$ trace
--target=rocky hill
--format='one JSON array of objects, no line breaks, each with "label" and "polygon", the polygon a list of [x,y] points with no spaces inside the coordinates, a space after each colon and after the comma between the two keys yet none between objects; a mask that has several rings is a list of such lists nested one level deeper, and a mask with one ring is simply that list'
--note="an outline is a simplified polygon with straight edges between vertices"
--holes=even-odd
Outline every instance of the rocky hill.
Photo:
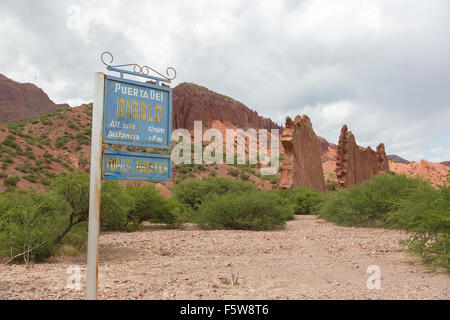
[{"label": "rocky hill", "polygon": [[19,83],[8,78],[0,73],[0,121],[8,122],[28,120],[38,117],[43,114],[53,112],[59,108],[68,106],[67,104],[59,105],[54,103],[43,90],[39,88],[35,85],[30,83]]},{"label": "rocky hill", "polygon": [[442,161],[444,162],[441,162],[439,163],[448,167],[450,167],[450,161]]},{"label": "rocky hill", "polygon": [[[41,190],[45,190],[54,175],[68,170],[89,170],[92,105],[84,105],[73,108],[61,108],[61,105],[55,105],[42,90],[31,84],[19,84],[2,76],[0,78],[4,104],[0,104],[1,118],[19,120],[21,113],[3,112],[5,106],[27,102],[33,111],[28,113],[32,120],[4,124],[0,124],[0,192],[13,185],[23,189],[31,187]],[[224,132],[229,128],[282,128],[269,119],[262,117],[241,103],[195,84],[183,83],[173,89],[174,129],[182,127],[192,129],[194,120],[202,120],[205,127],[212,127]],[[172,184],[189,177],[227,176],[252,182],[265,189],[270,189],[277,186],[280,178],[280,173],[276,176],[260,176],[258,165],[181,165],[174,168],[174,181],[156,185],[164,192],[168,194],[168,189]],[[437,184],[441,184],[449,168],[443,164],[423,162],[407,164],[390,161],[389,166],[392,171],[413,176],[417,175]],[[327,183],[337,182],[336,173],[337,146],[318,136],[320,143],[323,172]],[[123,147],[118,149],[146,152],[152,151],[141,148],[127,148]],[[20,97],[20,89],[27,93]],[[284,153],[282,145],[279,150]]]},{"label": "rocky hill", "polygon": [[173,128],[185,128],[189,130],[193,129],[194,121],[201,120],[204,127],[210,127],[215,120],[225,123],[230,123],[238,128],[273,129],[281,129],[281,127],[269,119],[263,117],[243,104],[229,97],[219,94],[204,87],[190,83],[182,83],[173,89]]},{"label": "rocky hill", "polygon": [[393,154],[387,156],[388,160],[394,162],[404,164],[410,164],[411,162],[397,155]]}]

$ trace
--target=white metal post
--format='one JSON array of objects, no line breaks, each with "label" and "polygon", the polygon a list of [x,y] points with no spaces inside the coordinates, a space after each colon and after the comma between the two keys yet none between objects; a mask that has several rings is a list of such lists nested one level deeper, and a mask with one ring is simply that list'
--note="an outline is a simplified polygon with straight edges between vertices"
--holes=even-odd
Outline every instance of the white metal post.
[{"label": "white metal post", "polygon": [[86,300],[97,300],[98,275],[98,251],[99,241],[100,219],[101,183],[102,142],[102,134],[105,81],[105,74],[98,72],[95,75],[92,127],[91,150],[90,181],[89,214],[88,244],[87,265],[87,277]]}]

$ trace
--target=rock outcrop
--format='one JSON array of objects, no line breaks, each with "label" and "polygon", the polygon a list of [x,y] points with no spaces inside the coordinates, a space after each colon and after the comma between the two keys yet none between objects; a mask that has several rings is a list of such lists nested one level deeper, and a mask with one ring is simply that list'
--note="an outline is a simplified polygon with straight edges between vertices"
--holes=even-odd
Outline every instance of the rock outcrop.
[{"label": "rock outcrop", "polygon": [[217,120],[223,123],[230,123],[239,128],[245,129],[249,128],[260,129],[282,129],[270,119],[260,116],[256,111],[250,109],[243,104],[231,98],[221,95],[201,86],[190,83],[181,83],[173,89],[173,129],[182,128],[192,130],[194,125],[194,121],[202,121],[204,128],[209,128],[214,121]]},{"label": "rock outcrop", "polygon": [[391,161],[403,164],[410,164],[411,162],[397,155],[393,154],[391,155],[387,155],[387,159],[390,161]]},{"label": "rock outcrop", "polygon": [[44,91],[33,84],[27,83],[19,83],[8,78],[0,74],[0,121],[11,122],[29,120],[38,117],[43,114],[52,112],[61,107],[70,107],[66,104],[60,105],[54,103],[47,95]]},{"label": "rock outcrop", "polygon": [[362,148],[357,145],[353,134],[348,129],[345,124],[341,130],[337,151],[336,170],[336,174],[338,182],[341,186],[346,187],[360,184],[364,181],[369,180],[372,176],[389,170],[389,163],[385,151],[385,146],[381,143],[377,148],[377,152],[373,151],[370,147]]},{"label": "rock outcrop", "polygon": [[321,192],[325,192],[326,188],[321,160],[321,143],[314,131],[310,119],[305,115],[303,116],[297,116],[294,121],[289,117],[286,118],[286,127],[282,135],[281,141],[285,151],[284,159],[281,164],[282,168],[280,184],[280,188],[290,188],[298,186],[303,186],[315,189]]}]

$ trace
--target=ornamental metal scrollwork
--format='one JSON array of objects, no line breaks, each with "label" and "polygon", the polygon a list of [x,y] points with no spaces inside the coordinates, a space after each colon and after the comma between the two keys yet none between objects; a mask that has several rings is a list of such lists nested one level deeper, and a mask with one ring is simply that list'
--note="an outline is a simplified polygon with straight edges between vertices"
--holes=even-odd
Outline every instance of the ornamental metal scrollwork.
[{"label": "ornamental metal scrollwork", "polygon": [[[113,55],[110,52],[106,51],[101,54],[101,60],[103,64],[109,68],[133,67],[133,72],[139,75],[139,74],[145,76],[151,76],[149,72],[153,72],[157,74],[168,81],[169,83],[176,78],[176,70],[172,67],[168,67],[166,70],[166,75],[163,74],[146,65],[142,66],[139,65],[134,63],[129,64],[115,65],[110,65],[113,63],[114,59]],[[109,56],[109,62],[108,64],[105,60],[105,56]],[[171,73],[173,73],[172,77]]]}]

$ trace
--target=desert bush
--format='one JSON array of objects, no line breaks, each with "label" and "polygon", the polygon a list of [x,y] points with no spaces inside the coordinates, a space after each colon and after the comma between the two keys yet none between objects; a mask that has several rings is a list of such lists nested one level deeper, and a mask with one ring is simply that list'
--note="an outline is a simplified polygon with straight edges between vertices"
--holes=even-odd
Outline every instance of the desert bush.
[{"label": "desert bush", "polygon": [[167,199],[156,189],[154,185],[150,185],[128,184],[124,191],[129,202],[128,221],[136,226],[145,221],[156,223],[165,223],[169,225],[175,225],[177,222],[177,217],[175,212],[179,204],[172,198]]},{"label": "desert bush", "polygon": [[338,183],[332,182],[331,183],[327,183],[326,185],[327,191],[331,192],[339,190],[341,187]]},{"label": "desert bush", "polygon": [[29,181],[33,183],[35,183],[39,180],[39,176],[35,174],[28,174],[23,177],[24,179]]},{"label": "desert bush", "polygon": [[55,193],[47,193],[39,194],[32,190],[31,191],[19,193],[4,193],[0,195],[0,254],[12,258],[16,262],[38,262],[50,256],[54,247],[54,240],[64,227],[65,221],[64,213],[67,211],[67,203]]},{"label": "desert bush", "polygon": [[21,179],[18,177],[9,177],[5,179],[4,178],[4,182],[5,186],[11,187],[15,187],[19,181]]},{"label": "desert bush", "polygon": [[450,272],[449,258],[450,238],[450,193],[448,183],[438,189],[433,187],[426,181],[416,178],[410,178],[403,175],[389,175],[376,176],[359,186],[352,187],[347,190],[340,190],[326,194],[320,205],[319,212],[320,217],[347,226],[375,226],[379,227],[403,229],[411,232],[411,236],[406,240],[402,242],[410,251],[419,254],[424,262],[440,265]]},{"label": "desert bush", "polygon": [[120,184],[115,181],[107,181],[102,184],[101,195],[101,225],[103,229],[108,230],[126,230],[128,222],[128,217],[127,217],[130,204],[125,194],[123,189]]},{"label": "desert bush", "polygon": [[80,133],[75,136],[75,137],[77,140],[79,144],[84,145],[89,145],[90,143],[90,139],[88,138],[84,135]]},{"label": "desert bush", "polygon": [[205,180],[191,179],[185,181],[185,182],[175,185],[173,190],[178,201],[186,208],[197,210],[200,204],[212,194],[223,194],[227,192],[239,193],[256,191],[257,189],[253,184],[228,178],[220,177],[209,177]]},{"label": "desert bush", "polygon": [[250,175],[242,172],[240,175],[240,178],[244,181],[248,181],[250,177]]},{"label": "desert bush", "polygon": [[310,214],[315,211],[317,206],[320,202],[322,195],[317,191],[309,188],[303,187],[296,187],[294,188],[280,191],[280,196],[284,199],[293,207],[295,214]]},{"label": "desert bush", "polygon": [[21,152],[21,148],[20,145],[16,142],[16,138],[15,135],[11,134],[9,134],[5,139],[2,144],[9,147],[20,150]]},{"label": "desert bush", "polygon": [[278,185],[280,181],[280,177],[277,175],[261,175],[260,178],[267,181],[270,181],[272,185]]},{"label": "desert bush", "polygon": [[388,213],[386,221],[390,227],[405,229],[412,232],[412,236],[403,242],[409,250],[417,254],[427,263],[432,263],[444,267],[450,274],[450,186],[446,184],[438,189],[433,188],[427,185],[423,185],[411,191],[406,198],[400,200],[396,209]]},{"label": "desert bush", "polygon": [[222,194],[217,194],[211,195],[207,201],[203,202],[200,206],[196,217],[196,221],[201,228],[222,229],[264,230],[270,230],[284,226],[286,221],[292,219],[293,215],[292,209],[288,206],[284,206],[281,200],[276,193],[267,191],[253,193],[243,193],[237,194],[233,192],[229,192]]},{"label": "desert bush", "polygon": [[319,216],[335,223],[346,226],[382,226],[386,225],[387,212],[394,210],[399,201],[406,198],[410,193],[418,188],[426,187],[431,188],[427,182],[416,178],[410,178],[403,175],[378,175],[358,186],[353,186],[345,190],[340,190],[326,194],[323,199],[318,210]]},{"label": "desert bush", "polygon": [[53,123],[50,117],[51,117],[51,114],[46,114],[48,115],[42,115],[40,118],[40,122],[45,125],[49,125],[53,124]]},{"label": "desert bush", "polygon": [[232,168],[228,169],[228,174],[234,177],[238,177],[240,173],[240,170],[238,169],[237,169]]},{"label": "desert bush", "polygon": [[68,140],[65,136],[62,136],[58,137],[55,141],[55,147],[60,148],[64,146],[68,141]]},{"label": "desert bush", "polygon": [[88,175],[80,171],[72,172],[62,174],[56,177],[52,183],[52,189],[58,194],[64,198],[70,206],[69,220],[66,227],[56,239],[54,243],[60,243],[63,238],[72,228],[72,227],[85,221],[87,221],[89,213],[89,179]]},{"label": "desert bush", "polygon": [[44,157],[48,159],[53,158],[53,154],[50,153],[46,150],[44,154],[43,155]]}]

